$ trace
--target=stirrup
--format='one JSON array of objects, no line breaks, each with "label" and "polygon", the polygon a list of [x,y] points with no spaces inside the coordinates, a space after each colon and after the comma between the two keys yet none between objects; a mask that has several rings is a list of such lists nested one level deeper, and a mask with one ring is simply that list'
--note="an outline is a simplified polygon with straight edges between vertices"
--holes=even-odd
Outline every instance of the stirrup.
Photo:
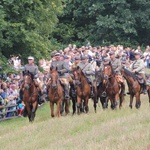
[{"label": "stirrup", "polygon": [[102,94],[102,97],[106,97],[106,93],[105,90]]}]

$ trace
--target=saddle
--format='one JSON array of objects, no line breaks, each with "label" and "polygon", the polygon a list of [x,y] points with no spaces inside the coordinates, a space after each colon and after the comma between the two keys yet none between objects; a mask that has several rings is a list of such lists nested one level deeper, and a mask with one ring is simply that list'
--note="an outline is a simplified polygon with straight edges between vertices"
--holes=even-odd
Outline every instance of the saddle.
[{"label": "saddle", "polygon": [[142,76],[141,75],[137,75],[136,73],[136,78],[139,83],[140,84],[144,84],[144,80]]}]

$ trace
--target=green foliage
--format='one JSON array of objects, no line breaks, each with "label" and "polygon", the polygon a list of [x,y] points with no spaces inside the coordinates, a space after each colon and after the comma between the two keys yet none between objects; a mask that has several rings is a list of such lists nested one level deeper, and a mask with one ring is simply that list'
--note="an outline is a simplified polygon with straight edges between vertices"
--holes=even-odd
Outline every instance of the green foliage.
[{"label": "green foliage", "polygon": [[55,26],[58,21],[57,16],[62,10],[62,5],[60,0],[18,0],[20,1],[14,0],[1,0],[0,5],[0,19],[1,23],[0,34],[0,49],[3,55],[7,57],[11,54],[16,54],[20,53],[21,54],[23,58],[25,58],[29,55],[33,55],[37,59],[44,57],[49,54],[48,53],[48,52],[52,46],[50,40],[49,36],[52,32],[53,31]]},{"label": "green foliage", "polygon": [[117,43],[127,45],[142,44],[146,45],[149,44],[149,40],[150,36],[149,34],[150,30],[150,1],[146,0],[135,0],[131,1],[127,0],[112,0],[114,1],[106,0],[97,0],[93,1],[83,0],[82,1],[78,0],[64,0],[64,12],[59,18],[59,23],[56,30],[54,32],[54,36],[59,42],[68,43],[77,41],[83,44],[86,40],[90,40],[93,45],[99,44],[104,45],[113,43]]}]

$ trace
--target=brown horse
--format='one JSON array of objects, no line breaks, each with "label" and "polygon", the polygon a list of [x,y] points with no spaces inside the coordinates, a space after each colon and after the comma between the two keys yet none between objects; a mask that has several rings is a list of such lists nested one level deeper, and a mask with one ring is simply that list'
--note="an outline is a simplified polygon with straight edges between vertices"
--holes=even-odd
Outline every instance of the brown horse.
[{"label": "brown horse", "polygon": [[134,95],[136,98],[136,102],[135,106],[137,109],[140,108],[141,103],[140,99],[141,87],[138,81],[137,80],[136,75],[131,72],[125,68],[123,67],[122,66],[121,72],[124,77],[126,80],[128,85],[130,96],[130,102],[129,107],[132,108],[132,106]]},{"label": "brown horse", "polygon": [[123,107],[122,106],[122,102],[124,101],[124,86],[123,88],[121,84],[120,86],[115,77],[115,73],[113,69],[112,68],[111,63],[107,64],[106,65],[105,63],[103,72],[104,76],[103,83],[105,86],[105,90],[109,99],[110,99],[111,103],[111,108],[113,109],[117,108],[117,103],[118,99],[120,100],[119,104],[119,108]]},{"label": "brown horse", "polygon": [[60,81],[58,71],[57,73],[57,68],[50,68],[50,76],[51,80],[50,82],[50,86],[48,90],[48,97],[50,101],[51,115],[53,118],[54,116],[54,103],[58,104],[57,105],[57,109],[56,116],[59,117],[61,113],[62,114],[64,110],[64,104],[65,106],[65,110],[66,116],[69,112],[69,102],[68,98],[67,101],[64,97],[64,93],[63,86]]},{"label": "brown horse", "polygon": [[59,80],[59,76],[57,71],[57,67],[56,69],[54,68],[50,68],[50,76],[51,80],[50,82],[50,86],[48,90],[48,97],[50,102],[51,116],[52,117],[56,116],[55,115],[54,114],[54,103],[58,104],[57,105],[57,110],[56,115],[58,117],[60,117],[61,107],[61,106],[63,99],[64,95],[63,94],[63,89],[61,85]]},{"label": "brown horse", "polygon": [[[87,80],[87,79],[82,71],[79,67],[78,67],[74,69],[73,72],[74,77],[75,81],[77,96],[77,112],[79,115],[82,109],[83,113],[85,109],[86,113],[88,113],[89,109],[88,105],[89,97],[90,99],[91,90],[90,86]],[[96,97],[94,97],[94,103],[95,113],[96,111]],[[82,100],[84,100],[84,101],[82,104]],[[83,106],[81,105],[83,104]]]},{"label": "brown horse", "polygon": [[104,92],[105,86],[103,83],[103,74],[102,70],[97,70],[95,73],[96,82],[97,88],[97,98],[100,98],[100,101],[102,105],[102,107],[105,111],[106,108],[108,108],[108,97],[105,91]]},{"label": "brown horse", "polygon": [[37,111],[38,101],[38,91],[35,85],[33,80],[33,76],[29,71],[25,71],[24,73],[23,71],[23,90],[24,88],[23,93],[23,100],[25,104],[25,108],[24,111],[27,111],[28,117],[30,122],[34,121],[35,115],[36,109]]}]

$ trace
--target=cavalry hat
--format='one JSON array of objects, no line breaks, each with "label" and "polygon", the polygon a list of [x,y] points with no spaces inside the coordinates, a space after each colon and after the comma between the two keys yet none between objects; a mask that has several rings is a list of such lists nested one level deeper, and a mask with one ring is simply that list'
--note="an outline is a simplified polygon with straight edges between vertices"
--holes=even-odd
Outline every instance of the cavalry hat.
[{"label": "cavalry hat", "polygon": [[140,55],[140,52],[136,51],[135,50],[134,55]]},{"label": "cavalry hat", "polygon": [[75,60],[81,60],[80,56],[77,56],[76,55]]},{"label": "cavalry hat", "polygon": [[61,54],[59,53],[55,53],[54,57],[55,56],[59,56]]},{"label": "cavalry hat", "polygon": [[28,60],[34,60],[34,57],[30,56],[29,55]]},{"label": "cavalry hat", "polygon": [[82,57],[81,55],[81,60],[88,59],[88,56],[84,55]]},{"label": "cavalry hat", "polygon": [[110,51],[109,54],[110,55],[112,55],[116,53],[114,51]]}]

